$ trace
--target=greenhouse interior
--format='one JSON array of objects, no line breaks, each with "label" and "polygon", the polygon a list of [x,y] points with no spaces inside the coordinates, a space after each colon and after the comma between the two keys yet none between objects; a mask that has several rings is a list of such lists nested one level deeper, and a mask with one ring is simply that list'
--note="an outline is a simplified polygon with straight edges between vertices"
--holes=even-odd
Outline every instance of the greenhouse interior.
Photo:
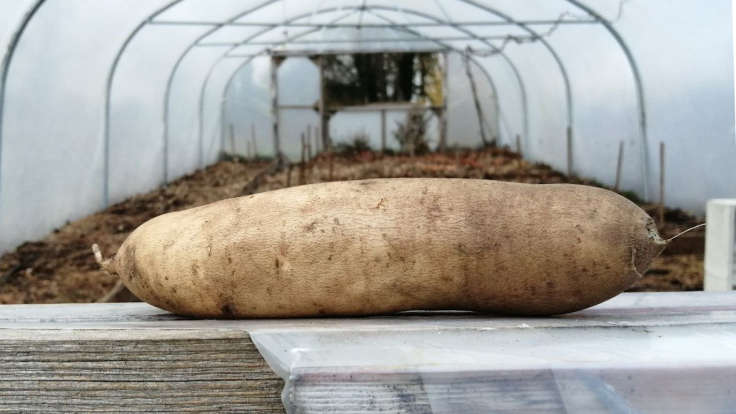
[{"label": "greenhouse interior", "polygon": [[[172,410],[190,406],[247,412],[491,412],[728,412],[736,401],[736,388],[713,377],[736,379],[736,358],[721,350],[699,360],[690,347],[719,347],[736,329],[736,173],[734,47],[736,12],[731,0],[501,0],[13,0],[0,5],[0,368],[32,338],[24,329],[65,332],[43,352],[56,352],[82,329],[80,349],[104,338],[121,338],[120,354],[137,362],[136,345],[167,355],[136,331],[130,339],[120,329],[172,329],[170,349],[190,354],[200,352],[190,341],[215,338],[209,329],[229,332],[221,356],[234,349],[259,368],[191,372],[202,380],[237,373],[266,394],[207,394],[195,384],[150,400],[131,388],[129,399],[110,387],[110,400],[81,387],[82,398],[41,404],[33,387],[0,389],[0,410],[72,409],[156,407],[170,397]],[[456,257],[463,274],[484,272],[482,260],[495,253],[494,272],[550,277],[550,270],[600,279],[618,259],[632,278],[609,294],[588,291],[603,284],[543,281],[527,291],[560,296],[565,304],[593,296],[581,318],[533,319],[543,314],[553,299],[521,298],[527,293],[492,294],[494,300],[522,301],[519,320],[444,315],[413,320],[383,336],[381,319],[298,321],[288,317],[372,315],[422,309],[421,289],[394,283],[390,291],[416,305],[405,307],[330,308],[315,296],[303,311],[283,312],[318,288],[289,286],[292,301],[272,312],[256,310],[251,292],[217,305],[215,313],[200,312],[184,299],[163,299],[164,274],[175,271],[199,286],[191,299],[205,308],[223,277],[210,258],[220,242],[228,253],[243,234],[251,239],[238,246],[253,262],[232,264],[231,292],[260,286],[256,274],[302,278],[373,274],[357,266],[384,263],[375,254],[389,250],[385,274],[408,278],[440,274],[452,281],[453,258],[440,262],[431,255]],[[630,234],[622,212],[634,209],[648,219],[646,239],[667,245],[642,266],[642,248],[615,255],[614,249],[645,242]],[[212,208],[214,221],[240,213],[248,230],[231,224],[205,237],[193,231],[210,224],[184,221]],[[579,336],[601,365],[566,354],[565,346],[577,346],[563,331]],[[190,316],[247,320],[241,326],[218,320],[210,326],[195,320],[179,331],[178,318],[159,309]],[[604,331],[603,326],[634,326],[665,340],[661,345],[631,332]],[[416,207],[415,215],[371,218],[376,210],[390,215],[395,206]],[[322,248],[331,263],[314,260],[300,272],[298,252],[309,258]],[[430,182],[431,206],[416,192],[410,179]],[[222,206],[251,200],[262,209],[233,213]],[[582,268],[568,271],[546,258],[558,253]],[[369,279],[354,282],[360,300],[377,285]],[[522,353],[545,352],[546,341],[558,355],[536,361]],[[162,385],[183,374],[162,363]],[[343,208],[353,212],[327,228],[323,221]],[[478,193],[499,184],[487,208]],[[536,185],[515,193],[499,181]],[[616,349],[642,347],[628,359],[616,354]],[[617,207],[596,204],[603,189]],[[550,254],[530,250],[542,236]],[[438,339],[423,330],[449,334],[459,325],[457,336]],[[473,331],[512,329],[493,338]],[[246,319],[286,316],[283,324]],[[591,251],[612,248],[586,266]],[[139,381],[114,372],[106,381]],[[568,195],[550,184],[576,184]],[[173,224],[161,234],[150,233],[168,219]],[[11,364],[3,385],[22,369]],[[478,245],[482,233],[501,242]],[[518,248],[511,265],[499,257]],[[331,298],[351,295],[325,286]],[[671,368],[683,373],[682,380],[667,379]],[[174,242],[192,244],[167,254]],[[403,225],[415,229],[391,237]],[[311,208],[325,213],[312,221]],[[530,195],[549,187],[550,195]]]}]

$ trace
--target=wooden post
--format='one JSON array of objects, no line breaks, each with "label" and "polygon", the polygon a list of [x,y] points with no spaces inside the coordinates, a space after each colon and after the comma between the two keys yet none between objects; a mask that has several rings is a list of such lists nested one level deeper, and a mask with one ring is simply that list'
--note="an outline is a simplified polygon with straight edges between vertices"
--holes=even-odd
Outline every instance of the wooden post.
[{"label": "wooden post", "polygon": [[381,154],[385,153],[386,149],[386,111],[385,109],[381,109],[380,113],[381,119]]},{"label": "wooden post", "polygon": [[521,140],[521,136],[522,135],[518,134],[516,136],[516,150],[519,155],[522,156]]},{"label": "wooden post", "polygon": [[[318,129],[314,128],[314,153],[315,157],[321,152],[319,143],[320,141],[317,133]],[[310,129],[312,129],[313,128],[310,124]]]},{"label": "wooden post", "polygon": [[230,140],[231,154],[233,154],[234,155],[236,151],[235,150],[234,129],[234,126],[231,122],[229,125],[229,135]]},{"label": "wooden post", "polygon": [[567,173],[568,177],[572,177],[574,175],[573,166],[573,142],[572,127],[568,126],[566,131],[567,133]]},{"label": "wooden post", "polygon": [[325,147],[321,144],[320,130],[319,126],[314,126],[314,135],[318,145],[317,146],[319,152],[321,152],[325,151]]},{"label": "wooden post", "polygon": [[624,153],[624,142],[620,141],[619,145],[617,161],[616,177],[615,182],[614,191],[618,192],[620,188],[622,168],[622,165]]},{"label": "wooden post", "polygon": [[254,159],[258,157],[258,153],[256,143],[256,135],[255,126],[253,122],[251,125],[251,130],[252,150],[251,148],[252,154],[252,158],[255,158]]},{"label": "wooden post", "polygon": [[660,142],[660,186],[659,209],[658,213],[659,217],[659,225],[662,226],[664,225],[664,213],[665,191],[665,142]]},{"label": "wooden post", "polygon": [[326,99],[325,95],[326,89],[326,83],[324,73],[324,57],[320,56],[318,59],[319,75],[320,88],[319,105],[320,130],[322,134],[323,148],[328,151],[332,151],[332,146],[329,134],[328,121],[329,123],[329,115],[326,109]]},{"label": "wooden post", "polygon": [[308,161],[312,159],[312,149],[311,130],[311,126],[308,125],[306,131],[306,135],[307,155],[307,159]]},{"label": "wooden post", "polygon": [[287,171],[287,179],[286,186],[287,188],[291,186],[291,178],[293,166],[293,164],[289,163]]},{"label": "wooden post", "polygon": [[274,147],[274,155],[277,159],[281,154],[280,135],[279,127],[280,119],[278,85],[278,69],[283,58],[271,56],[271,68],[270,72],[271,82],[271,106]]},{"label": "wooden post", "polygon": [[442,108],[439,112],[439,143],[438,148],[441,152],[446,150],[448,127],[447,111],[448,107],[449,89],[449,55],[446,51],[443,55],[444,67],[442,77],[442,95],[443,99]]},{"label": "wooden post", "polygon": [[301,135],[301,160],[299,168],[299,185],[303,185],[305,181],[305,165],[306,149],[305,136],[303,132]]}]

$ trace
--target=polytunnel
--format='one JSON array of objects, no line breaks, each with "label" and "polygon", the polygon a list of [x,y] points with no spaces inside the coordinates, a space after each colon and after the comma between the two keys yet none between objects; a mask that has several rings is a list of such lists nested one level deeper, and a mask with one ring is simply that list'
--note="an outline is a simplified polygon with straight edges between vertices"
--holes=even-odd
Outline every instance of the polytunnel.
[{"label": "polytunnel", "polygon": [[[42,236],[58,226],[216,162],[221,152],[245,153],[255,146],[263,155],[297,157],[299,134],[307,128],[336,142],[361,133],[380,146],[381,124],[391,124],[408,109],[401,107],[366,112],[338,110],[327,125],[321,104],[320,57],[344,53],[422,52],[439,54],[444,67],[443,100],[433,113],[431,134],[435,147],[474,146],[492,140],[519,150],[525,158],[635,193],[652,201],[667,187],[667,204],[701,214],[707,199],[736,195],[731,1],[713,0],[705,6],[697,0],[320,0],[158,0],[154,1],[22,0],[0,3],[0,251]],[[666,175],[659,170],[666,158]]]}]

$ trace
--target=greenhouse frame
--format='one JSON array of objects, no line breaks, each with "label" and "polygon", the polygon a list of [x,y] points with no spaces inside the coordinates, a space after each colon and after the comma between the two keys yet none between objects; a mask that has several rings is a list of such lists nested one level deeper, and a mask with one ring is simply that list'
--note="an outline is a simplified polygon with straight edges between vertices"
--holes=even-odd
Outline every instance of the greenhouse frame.
[{"label": "greenhouse frame", "polygon": [[104,2],[48,0],[24,0],[0,5],[0,235],[0,251],[43,235],[63,224],[216,162],[222,151],[245,152],[234,141],[249,134],[268,155],[295,156],[298,132],[318,125],[323,135],[341,139],[339,118],[329,126],[308,109],[320,100],[318,56],[349,53],[428,52],[444,55],[446,80],[437,147],[480,145],[478,137],[491,136],[500,144],[515,147],[528,159],[545,163],[568,174],[583,176],[636,193],[645,200],[656,200],[667,187],[667,204],[702,214],[705,199],[736,194],[731,1],[718,0],[689,14],[697,0],[526,0],[403,0],[325,0],[310,2],[291,0],[178,0],[134,2],[114,0]]}]

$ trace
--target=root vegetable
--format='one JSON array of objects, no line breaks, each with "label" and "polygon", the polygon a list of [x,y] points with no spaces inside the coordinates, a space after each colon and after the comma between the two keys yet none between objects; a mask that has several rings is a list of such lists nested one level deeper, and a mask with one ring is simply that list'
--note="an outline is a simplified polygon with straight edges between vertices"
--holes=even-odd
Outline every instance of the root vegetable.
[{"label": "root vegetable", "polygon": [[546,315],[567,313],[595,305],[623,291],[638,279],[667,243],[659,237],[652,219],[639,207],[615,193],[598,188],[573,185],[532,185],[482,180],[442,179],[380,179],[307,185],[236,198],[157,217],[141,225],[126,240],[114,258],[103,263],[106,270],[119,275],[127,287],[140,298],[156,306],[180,314],[201,317],[279,317],[380,314],[415,309],[459,309],[515,315]]}]

